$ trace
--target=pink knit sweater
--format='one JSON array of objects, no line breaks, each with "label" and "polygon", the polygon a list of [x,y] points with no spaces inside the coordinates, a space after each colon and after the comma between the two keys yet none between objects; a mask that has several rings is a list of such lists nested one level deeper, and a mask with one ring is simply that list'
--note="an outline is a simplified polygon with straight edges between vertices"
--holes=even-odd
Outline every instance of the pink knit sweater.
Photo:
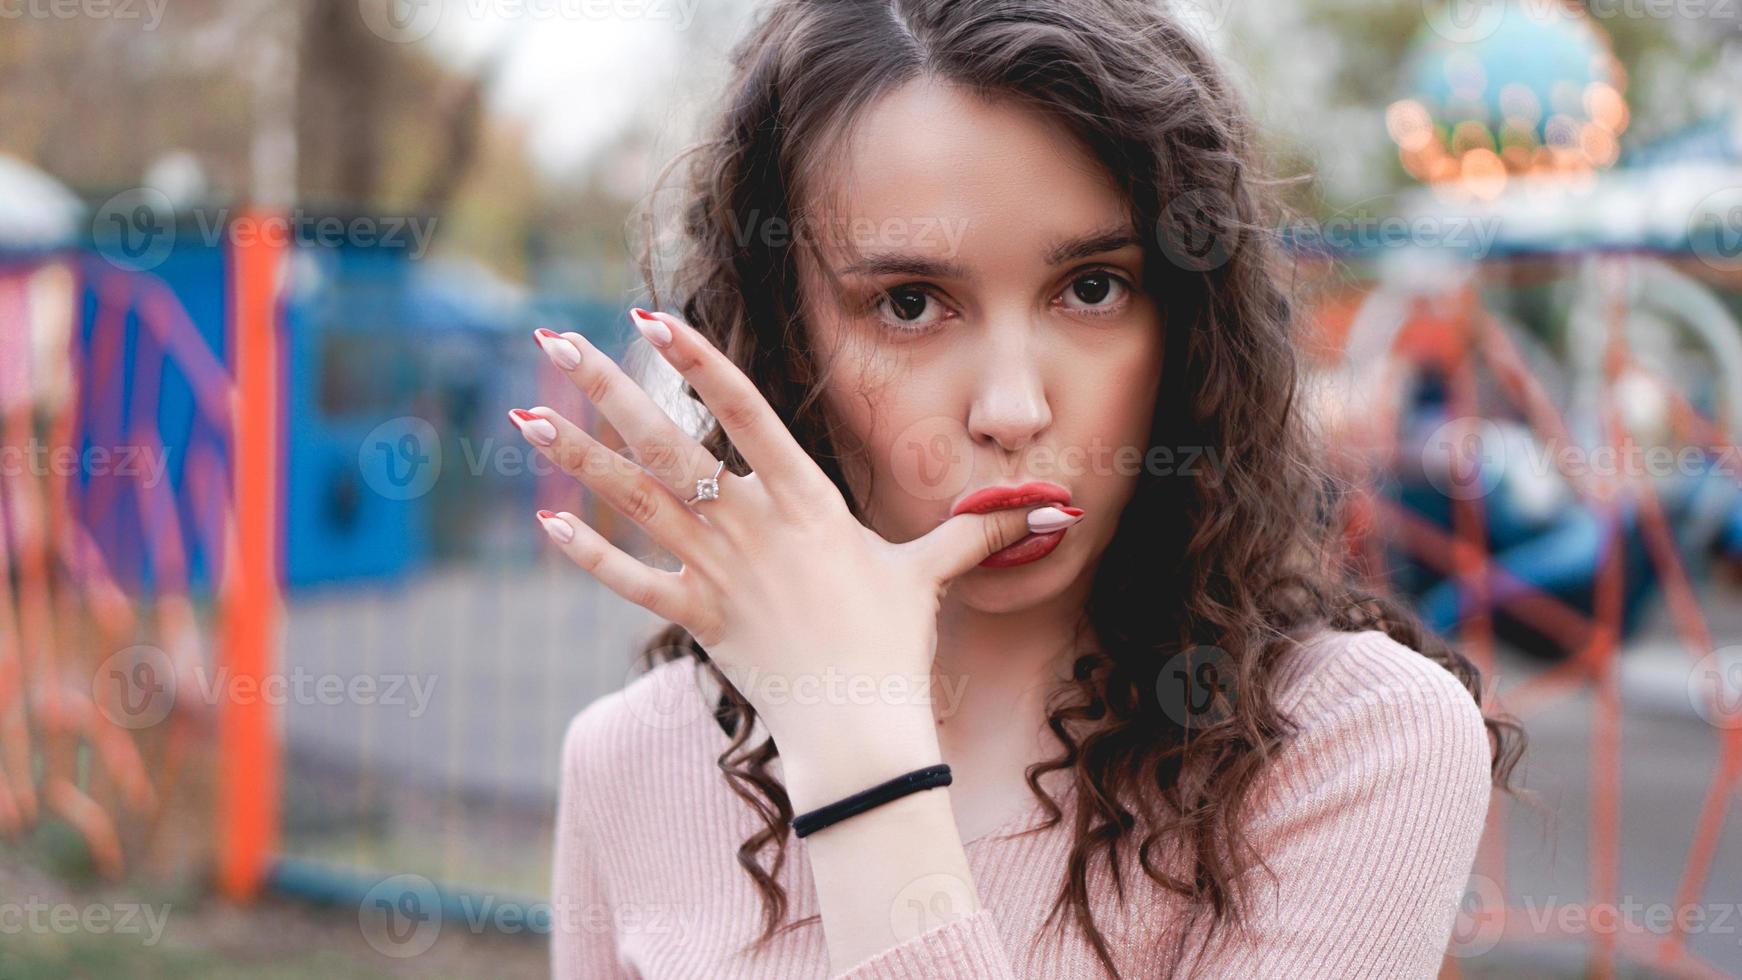
[{"label": "pink knit sweater", "polygon": [[[1283,667],[1280,707],[1302,726],[1264,775],[1251,832],[1276,878],[1258,875],[1247,931],[1217,930],[1221,938],[1201,954],[1187,905],[1155,884],[1132,862],[1123,876],[1126,898],[1119,902],[1101,857],[1090,860],[1090,903],[1125,978],[1190,977],[1433,977],[1440,967],[1482,833],[1489,799],[1489,745],[1480,710],[1456,679],[1438,665],[1380,633],[1321,633]],[[561,978],[823,978],[830,975],[821,923],[813,918],[754,956],[738,952],[761,928],[759,895],[735,858],[738,845],[757,828],[752,812],[727,786],[715,762],[729,740],[712,718],[688,662],[668,663],[592,704],[573,720],[565,739],[554,867],[552,948],[554,976]],[[972,915],[950,919],[841,973],[836,980],[983,980],[1100,978],[1105,975],[1082,933],[1041,927],[1065,874],[1072,799],[1052,789],[1068,819],[1045,833],[1013,835],[1042,821],[1038,801],[1017,820],[964,844],[984,908]],[[787,837],[788,860],[777,875],[790,896],[789,922],[819,913],[804,841]],[[1163,861],[1176,874],[1186,867],[1175,852]],[[1176,963],[1175,941],[1185,931],[1186,954]]]}]

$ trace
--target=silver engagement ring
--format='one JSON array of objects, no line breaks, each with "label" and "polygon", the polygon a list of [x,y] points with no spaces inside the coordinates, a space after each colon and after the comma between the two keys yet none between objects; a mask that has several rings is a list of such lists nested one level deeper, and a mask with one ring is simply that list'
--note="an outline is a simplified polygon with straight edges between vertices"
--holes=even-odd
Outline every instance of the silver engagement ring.
[{"label": "silver engagement ring", "polygon": [[695,494],[690,498],[684,501],[685,505],[705,500],[715,500],[719,498],[719,482],[718,477],[724,466],[724,461],[721,459],[712,476],[696,479],[695,484]]}]

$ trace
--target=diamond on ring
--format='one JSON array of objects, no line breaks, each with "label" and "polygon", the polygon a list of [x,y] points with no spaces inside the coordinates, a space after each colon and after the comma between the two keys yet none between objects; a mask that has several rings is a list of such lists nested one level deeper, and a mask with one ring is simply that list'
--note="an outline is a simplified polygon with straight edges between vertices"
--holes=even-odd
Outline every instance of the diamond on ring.
[{"label": "diamond on ring", "polygon": [[724,465],[723,459],[718,465],[712,476],[697,479],[695,484],[696,492],[690,499],[685,501],[686,504],[707,500],[715,500],[719,498],[720,487],[718,477]]}]

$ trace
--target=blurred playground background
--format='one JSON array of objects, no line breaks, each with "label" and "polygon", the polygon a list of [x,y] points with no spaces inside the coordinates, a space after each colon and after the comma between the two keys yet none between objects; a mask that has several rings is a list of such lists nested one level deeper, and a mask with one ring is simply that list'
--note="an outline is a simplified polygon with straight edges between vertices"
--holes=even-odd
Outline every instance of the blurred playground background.
[{"label": "blurred playground background", "polygon": [[[545,471],[503,420],[507,407],[543,403],[584,418],[584,406],[529,341],[536,325],[580,330],[613,355],[628,349],[624,310],[639,300],[627,216],[718,92],[724,52],[750,15],[749,0],[297,0],[20,0],[0,10],[0,977],[541,976],[557,751],[568,718],[632,677],[631,652],[655,625],[545,548],[534,509],[570,507],[644,554],[647,546]],[[1302,323],[1314,397],[1349,493],[1349,553],[1375,586],[1402,594],[1488,672],[1495,697],[1533,736],[1523,774],[1543,813],[1497,798],[1447,962],[1445,976],[1742,976],[1742,161],[1742,4],[1541,0],[1184,0],[1175,7],[1238,66],[1282,172],[1315,175],[1289,192],[1296,217],[1280,228],[1312,300]],[[1187,261],[1213,261],[1219,241],[1183,241]]]}]

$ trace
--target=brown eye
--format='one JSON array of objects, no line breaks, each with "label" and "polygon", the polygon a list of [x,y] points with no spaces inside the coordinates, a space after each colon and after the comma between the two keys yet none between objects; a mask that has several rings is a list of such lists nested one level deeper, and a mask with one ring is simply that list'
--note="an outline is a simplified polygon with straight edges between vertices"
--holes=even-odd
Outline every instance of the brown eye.
[{"label": "brown eye", "polygon": [[1109,272],[1096,270],[1082,274],[1074,279],[1064,292],[1061,298],[1066,309],[1084,312],[1110,312],[1122,303],[1130,288],[1122,278]]},{"label": "brown eye", "polygon": [[890,296],[891,306],[897,317],[906,321],[918,321],[925,313],[931,297],[922,290],[911,288],[904,288],[891,291]]},{"label": "brown eye", "polygon": [[927,288],[917,285],[897,287],[886,291],[877,301],[878,314],[890,328],[898,332],[921,333],[942,319],[947,311],[940,300]]},{"label": "brown eye", "polygon": [[1110,277],[1103,274],[1094,274],[1080,278],[1073,283],[1073,290],[1078,299],[1089,305],[1097,305],[1105,301],[1112,289],[1112,283]]}]

